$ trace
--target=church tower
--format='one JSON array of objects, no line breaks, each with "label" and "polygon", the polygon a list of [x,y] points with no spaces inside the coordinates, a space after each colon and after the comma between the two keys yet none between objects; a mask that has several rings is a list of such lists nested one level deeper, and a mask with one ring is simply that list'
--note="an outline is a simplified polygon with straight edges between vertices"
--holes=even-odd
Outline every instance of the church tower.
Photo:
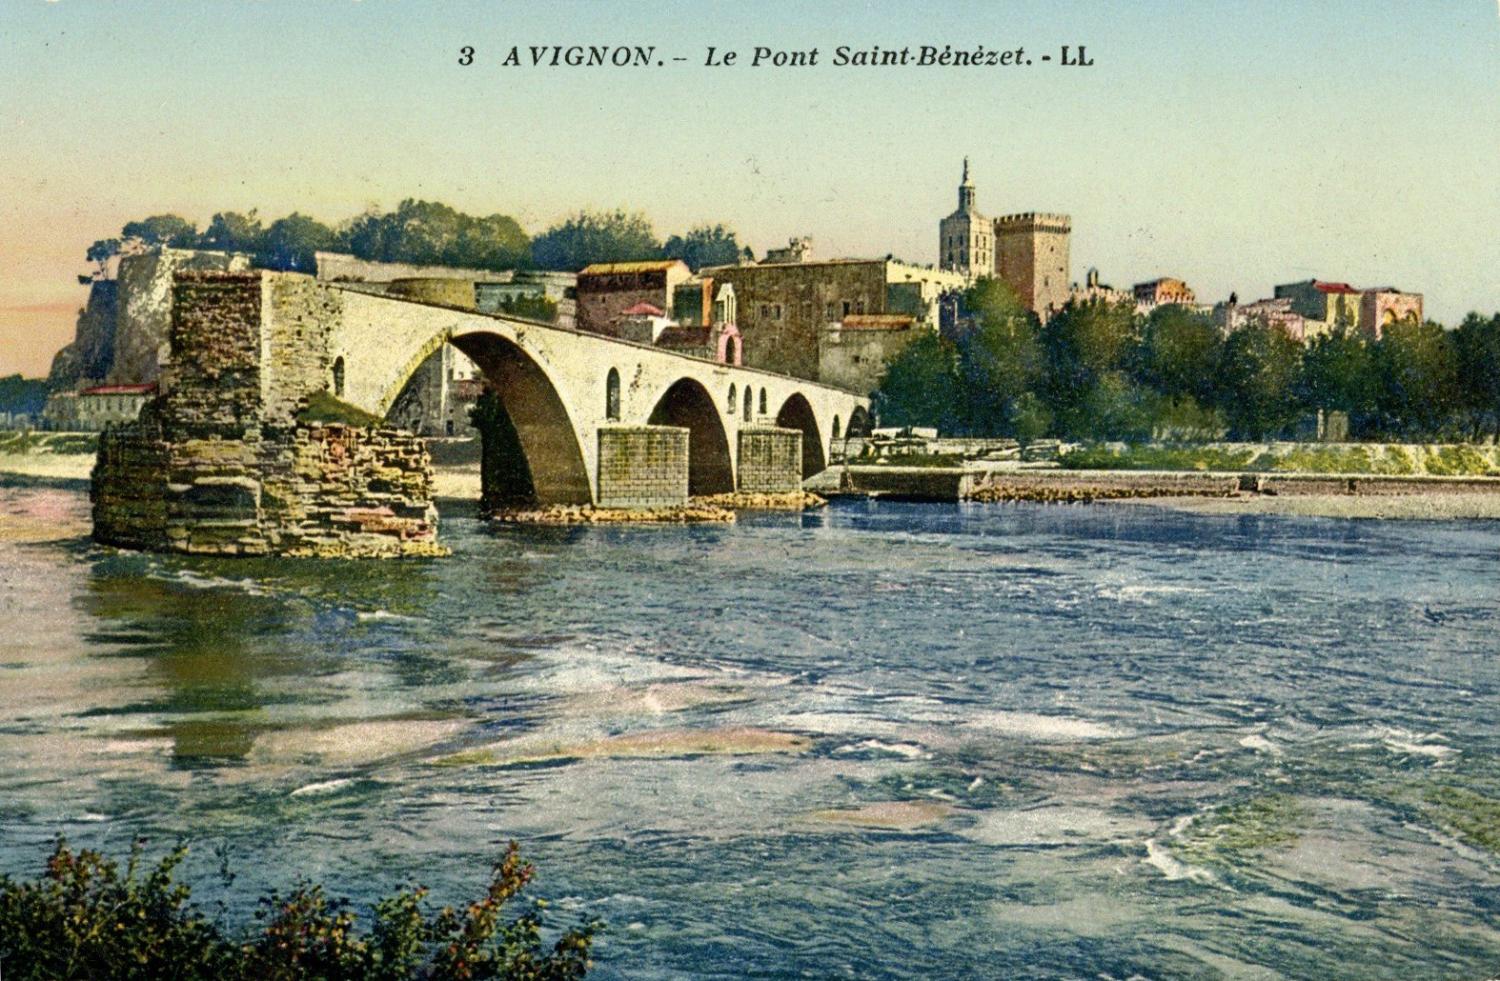
[{"label": "church tower", "polygon": [[958,190],[958,209],[940,222],[939,265],[941,269],[956,271],[970,277],[991,274],[994,268],[994,229],[992,223],[976,211],[976,192],[970,177],[968,160],[965,156],[961,181]]}]

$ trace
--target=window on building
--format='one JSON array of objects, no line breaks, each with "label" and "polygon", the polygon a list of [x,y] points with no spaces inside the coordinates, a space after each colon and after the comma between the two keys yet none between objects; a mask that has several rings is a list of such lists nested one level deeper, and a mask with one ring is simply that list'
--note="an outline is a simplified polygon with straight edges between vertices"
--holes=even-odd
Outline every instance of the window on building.
[{"label": "window on building", "polygon": [[762,416],[767,414],[767,392],[763,387],[759,394],[759,412]]},{"label": "window on building", "polygon": [[836,415],[833,420],[831,431],[832,438],[837,440],[840,436],[840,418]]},{"label": "window on building", "polygon": [[845,299],[842,303],[842,310],[843,316],[847,317],[852,311],[852,306],[851,301]]},{"label": "window on building", "polygon": [[339,356],[334,360],[332,368],[333,394],[337,397],[342,397],[344,393],[345,377],[345,366],[343,357]]},{"label": "window on building", "polygon": [[762,303],[759,308],[759,314],[762,319],[769,319],[769,305]]},{"label": "window on building", "polygon": [[865,313],[865,302],[862,298],[855,303],[855,312],[857,315],[861,315]]},{"label": "window on building", "polygon": [[746,422],[751,421],[753,409],[753,390],[748,385],[744,393],[743,403],[743,417]]},{"label": "window on building", "polygon": [[729,389],[727,403],[727,410],[730,415],[734,414],[737,409],[737,395],[735,386],[731,385]]},{"label": "window on building", "polygon": [[826,304],[826,319],[830,321],[834,320],[837,316],[837,305],[833,301]]},{"label": "window on building", "polygon": [[617,369],[612,367],[607,374],[606,385],[606,418],[610,421],[619,421],[621,413],[620,377]]},{"label": "window on building", "polygon": [[453,419],[445,420],[445,434],[450,437],[454,435],[455,431],[455,425]]},{"label": "window on building", "polygon": [[783,316],[783,308],[781,304],[774,304],[774,320],[780,321]]}]

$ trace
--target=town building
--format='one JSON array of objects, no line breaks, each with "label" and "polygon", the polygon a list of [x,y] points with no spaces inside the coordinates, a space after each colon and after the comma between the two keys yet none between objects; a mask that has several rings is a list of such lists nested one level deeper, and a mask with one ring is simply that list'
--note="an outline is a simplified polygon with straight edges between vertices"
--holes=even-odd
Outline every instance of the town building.
[{"label": "town building", "polygon": [[145,404],[155,396],[158,386],[154,383],[91,386],[75,392],[69,391],[54,392],[49,396],[43,412],[44,428],[59,431],[92,432],[103,431],[107,426],[134,421]]},{"label": "town building", "polygon": [[1163,277],[1151,281],[1135,284],[1132,291],[1138,313],[1147,314],[1159,306],[1176,305],[1190,306],[1195,305],[1196,299],[1194,292],[1183,280],[1170,277]]},{"label": "town building", "polygon": [[961,181],[958,190],[958,208],[940,222],[939,268],[960,273],[969,278],[992,274],[995,268],[993,223],[978,212],[976,206],[976,191],[970,177],[968,157],[964,157]]},{"label": "town building", "polygon": [[736,324],[737,306],[733,285],[725,283],[717,287],[706,313],[690,300],[709,295],[712,279],[701,279],[678,287],[675,293],[687,316],[679,318],[670,317],[661,309],[643,302],[626,311],[619,322],[619,337],[637,343],[646,344],[729,365],[742,365],[743,343]]},{"label": "town building", "polygon": [[598,263],[586,267],[577,276],[576,294],[578,329],[618,337],[619,322],[626,316],[625,312],[643,302],[664,311],[672,309],[675,289],[692,277],[691,269],[679,259]]},{"label": "town building", "polygon": [[1404,292],[1392,287],[1379,287],[1364,290],[1361,295],[1360,308],[1360,324],[1362,329],[1375,340],[1380,340],[1385,328],[1396,322],[1419,324],[1423,321],[1423,294]]},{"label": "town building", "polygon": [[1102,302],[1110,305],[1125,303],[1135,304],[1135,295],[1132,290],[1120,289],[1101,283],[1098,268],[1090,267],[1087,271],[1083,286],[1075,283],[1070,287],[1069,300],[1076,304],[1091,302]]},{"label": "town building", "polygon": [[1044,322],[1070,300],[1070,217],[1064,214],[1029,212],[1007,215],[991,220],[977,211],[975,190],[966,158],[958,194],[958,210],[940,220],[939,266],[971,280],[984,276],[995,275],[1013,288],[1023,304]]},{"label": "town building", "polygon": [[738,306],[738,327],[744,343],[744,364],[814,380],[819,379],[819,351],[823,330],[850,317],[877,314],[903,314],[929,329],[937,329],[940,297],[945,291],[965,288],[970,280],[961,272],[907,264],[888,258],[819,260],[713,267],[702,271],[716,283],[732,285]]},{"label": "town building", "polygon": [[387,418],[394,424],[422,436],[433,437],[469,437],[476,434],[468,413],[482,393],[482,376],[474,362],[451,345],[445,344],[421,363],[393,402]]},{"label": "town building", "polygon": [[[1236,296],[1232,295],[1227,303],[1216,304],[1213,309],[1214,321],[1226,335],[1250,325],[1259,325],[1277,328],[1299,342],[1306,342],[1309,338],[1307,319],[1293,308],[1292,300],[1288,297],[1262,299],[1240,305]],[[1319,322],[1314,321],[1314,331]]]},{"label": "town building", "polygon": [[819,381],[867,396],[877,388],[887,364],[920,335],[923,329],[910,314],[854,314],[825,326],[819,337]]},{"label": "town building", "polygon": [[1347,283],[1311,279],[1293,283],[1279,284],[1274,287],[1274,298],[1290,300],[1291,309],[1305,319],[1307,338],[1331,331],[1339,325],[1351,330],[1362,329],[1360,321],[1361,313],[1360,290]]}]

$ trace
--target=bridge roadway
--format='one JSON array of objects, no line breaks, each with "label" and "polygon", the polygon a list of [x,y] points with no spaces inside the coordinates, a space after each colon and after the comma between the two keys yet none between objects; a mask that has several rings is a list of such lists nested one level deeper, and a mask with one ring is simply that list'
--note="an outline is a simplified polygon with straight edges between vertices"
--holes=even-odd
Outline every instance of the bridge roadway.
[{"label": "bridge roadway", "polygon": [[328,386],[338,397],[370,413],[385,416],[420,364],[447,342],[473,360],[502,401],[514,425],[539,503],[591,503],[598,497],[599,428],[615,424],[679,426],[689,429],[689,489],[694,494],[726,492],[737,488],[739,432],[746,427],[776,426],[802,431],[803,478],[824,469],[831,440],[868,427],[868,399],[834,387],[753,368],[727,365],[646,345],[529,320],[388,296],[331,283],[318,283],[329,294],[319,307],[333,318],[327,334]]}]

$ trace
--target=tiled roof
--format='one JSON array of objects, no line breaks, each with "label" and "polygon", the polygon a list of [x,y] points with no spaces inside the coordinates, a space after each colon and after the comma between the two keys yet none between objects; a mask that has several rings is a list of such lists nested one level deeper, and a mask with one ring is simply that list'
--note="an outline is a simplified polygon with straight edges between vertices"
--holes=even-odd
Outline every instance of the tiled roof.
[{"label": "tiled roof", "polygon": [[1328,293],[1351,294],[1361,292],[1347,283],[1339,283],[1319,281],[1314,281],[1314,288],[1321,292]]},{"label": "tiled roof", "polygon": [[841,322],[842,329],[849,330],[899,330],[908,328],[916,322],[913,316],[901,314],[853,314],[844,317]]},{"label": "tiled roof", "polygon": [[634,305],[623,312],[624,316],[651,316],[658,317],[663,316],[665,311],[647,302],[643,301]]},{"label": "tiled roof", "polygon": [[112,395],[145,394],[154,393],[157,389],[157,383],[143,383],[139,384],[120,384],[96,386],[78,391],[78,395]]},{"label": "tiled roof", "polygon": [[665,271],[679,265],[684,265],[680,260],[673,259],[669,260],[657,260],[622,262],[592,264],[584,268],[579,275],[594,275],[661,271]]}]

